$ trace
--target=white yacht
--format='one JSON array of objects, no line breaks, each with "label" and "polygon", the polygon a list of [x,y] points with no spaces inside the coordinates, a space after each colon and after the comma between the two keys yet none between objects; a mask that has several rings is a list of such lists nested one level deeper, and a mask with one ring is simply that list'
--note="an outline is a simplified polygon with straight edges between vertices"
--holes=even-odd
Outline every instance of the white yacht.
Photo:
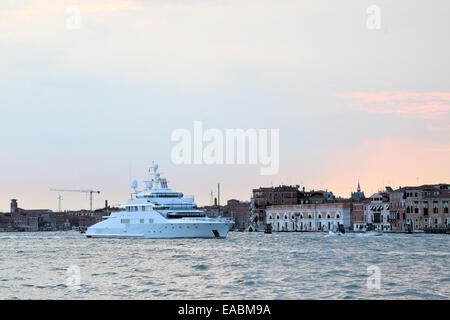
[{"label": "white yacht", "polygon": [[168,188],[166,179],[161,177],[158,172],[158,165],[153,163],[150,169],[150,180],[144,181],[147,187],[143,190],[137,190],[138,186],[136,179],[132,183],[132,190],[131,199],[124,204],[120,205],[120,211],[113,212],[102,221],[88,228],[85,236],[95,238],[100,237],[113,238],[225,238],[234,222],[224,218],[207,218],[203,210],[198,210],[193,197],[184,197],[182,193],[174,191]]}]

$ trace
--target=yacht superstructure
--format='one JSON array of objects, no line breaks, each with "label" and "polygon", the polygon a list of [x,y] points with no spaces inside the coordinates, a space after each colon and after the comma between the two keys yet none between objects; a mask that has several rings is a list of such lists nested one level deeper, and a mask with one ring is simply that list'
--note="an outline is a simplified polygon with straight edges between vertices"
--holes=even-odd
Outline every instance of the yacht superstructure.
[{"label": "yacht superstructure", "polygon": [[198,210],[193,196],[186,197],[181,193],[168,188],[167,180],[158,173],[158,165],[153,163],[150,169],[150,180],[144,181],[146,186],[145,190],[138,190],[138,184],[135,179],[132,183],[132,198],[125,203],[120,205],[120,211],[112,213],[102,221],[88,228],[86,232],[86,237],[128,238],[224,238],[232,227],[233,221],[222,218],[207,218],[203,210]]}]

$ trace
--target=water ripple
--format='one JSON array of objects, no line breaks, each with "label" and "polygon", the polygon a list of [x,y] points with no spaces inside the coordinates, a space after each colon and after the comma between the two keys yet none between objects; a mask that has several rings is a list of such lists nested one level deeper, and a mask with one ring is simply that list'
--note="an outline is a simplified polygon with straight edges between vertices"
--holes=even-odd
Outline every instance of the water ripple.
[{"label": "water ripple", "polygon": [[[82,235],[71,232],[43,233],[17,233],[1,235],[0,268],[0,299],[222,299],[438,299],[450,299],[450,237],[446,235],[421,235],[387,234],[369,237],[353,234],[335,237],[320,233],[275,233],[271,235],[260,233],[230,233],[227,239],[173,239],[151,240],[123,239],[87,239]],[[380,289],[368,289],[369,266],[378,266],[381,274]],[[70,285],[68,267],[74,265],[80,268],[78,285]]]}]

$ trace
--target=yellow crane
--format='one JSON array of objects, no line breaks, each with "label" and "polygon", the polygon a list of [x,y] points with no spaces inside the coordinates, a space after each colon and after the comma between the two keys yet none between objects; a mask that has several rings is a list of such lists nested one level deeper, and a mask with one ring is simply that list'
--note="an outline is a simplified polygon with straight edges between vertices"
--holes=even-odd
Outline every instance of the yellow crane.
[{"label": "yellow crane", "polygon": [[90,210],[92,213],[92,197],[93,193],[94,193],[100,194],[100,191],[92,190],[80,190],[62,189],[50,189],[50,191],[65,192],[76,192],[89,193],[90,195]]}]

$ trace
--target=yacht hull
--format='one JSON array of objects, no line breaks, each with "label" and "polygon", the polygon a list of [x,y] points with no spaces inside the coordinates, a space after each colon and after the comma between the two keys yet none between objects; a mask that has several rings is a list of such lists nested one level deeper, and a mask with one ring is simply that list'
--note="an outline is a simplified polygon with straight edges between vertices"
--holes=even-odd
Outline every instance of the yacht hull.
[{"label": "yacht hull", "polygon": [[123,227],[115,228],[104,227],[95,225],[89,228],[86,232],[86,236],[90,238],[145,238],[149,239],[178,238],[225,238],[232,226],[232,223],[228,222],[216,222],[212,223],[177,223],[169,224],[135,225],[128,225]]}]

